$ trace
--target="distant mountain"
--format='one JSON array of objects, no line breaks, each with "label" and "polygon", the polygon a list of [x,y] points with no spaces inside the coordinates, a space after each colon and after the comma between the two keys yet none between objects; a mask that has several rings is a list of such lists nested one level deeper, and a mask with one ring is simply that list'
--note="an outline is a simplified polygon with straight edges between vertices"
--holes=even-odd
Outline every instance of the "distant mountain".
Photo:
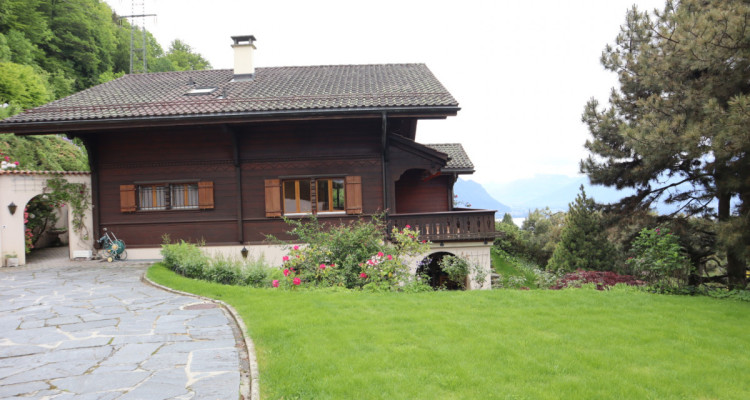
[{"label": "distant mountain", "polygon": [[[525,218],[531,210],[548,207],[553,211],[568,211],[568,205],[574,201],[579,192],[580,185],[584,186],[587,196],[594,199],[597,203],[604,204],[615,203],[624,197],[632,195],[635,191],[631,189],[619,191],[613,188],[590,184],[588,178],[582,175],[572,177],[564,175],[537,175],[533,178],[522,179],[506,183],[488,183],[483,185],[473,181],[459,178],[454,186],[454,193],[459,196],[456,200],[462,203],[470,203],[472,208],[497,210],[496,218],[501,218],[505,212],[510,213],[513,218]],[[656,210],[661,214],[666,214],[676,211],[677,205],[656,204]]]},{"label": "distant mountain", "polygon": [[499,202],[489,194],[482,185],[476,182],[459,178],[454,185],[454,194],[459,196],[455,199],[461,203],[460,207],[466,207],[466,203],[471,204],[468,208],[497,210],[496,218],[501,218],[507,212],[511,212],[511,207]]},{"label": "distant mountain", "polygon": [[579,191],[580,186],[584,185],[587,196],[592,198],[599,203],[614,203],[624,197],[633,194],[632,190],[619,191],[612,188],[590,184],[586,176],[578,176],[572,177],[564,175],[537,175],[533,178],[522,179],[506,183],[490,183],[485,185],[486,189],[494,198],[501,199],[512,208],[511,216],[516,217],[525,217],[530,210],[548,207],[553,211],[567,211],[569,203],[573,202]]}]

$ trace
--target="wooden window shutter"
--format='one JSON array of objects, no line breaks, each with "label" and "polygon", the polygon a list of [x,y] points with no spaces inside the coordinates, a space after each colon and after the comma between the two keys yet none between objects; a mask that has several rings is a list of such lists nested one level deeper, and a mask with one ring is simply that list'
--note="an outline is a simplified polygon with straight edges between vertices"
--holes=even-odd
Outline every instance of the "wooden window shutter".
[{"label": "wooden window shutter", "polygon": [[345,208],[347,214],[360,214],[363,212],[362,201],[362,193],[361,176],[345,176]]},{"label": "wooden window shutter", "polygon": [[213,181],[202,181],[198,183],[198,195],[199,209],[214,209],[214,196]]},{"label": "wooden window shutter", "polygon": [[265,182],[265,213],[266,217],[278,217],[282,216],[281,199],[281,181],[278,179],[267,179]]},{"label": "wooden window shutter", "polygon": [[120,185],[120,200],[121,212],[135,212],[137,208],[136,207],[136,185]]}]

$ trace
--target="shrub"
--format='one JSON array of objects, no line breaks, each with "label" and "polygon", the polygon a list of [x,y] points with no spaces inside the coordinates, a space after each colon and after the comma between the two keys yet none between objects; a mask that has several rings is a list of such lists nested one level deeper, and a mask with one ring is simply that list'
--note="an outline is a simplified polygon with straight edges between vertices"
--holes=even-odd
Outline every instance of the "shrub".
[{"label": "shrub", "polygon": [[632,286],[642,286],[647,283],[636,278],[636,277],[628,275],[620,275],[611,271],[591,271],[577,270],[576,272],[566,274],[557,281],[550,289],[556,290],[573,287],[580,288],[585,286],[594,287],[598,290],[604,290],[619,284],[624,284]]},{"label": "shrub", "polygon": [[657,289],[667,289],[673,287],[681,287],[686,283],[690,270],[690,263],[679,243],[679,238],[667,229],[658,227],[653,229],[644,228],[633,242],[631,251],[633,255],[627,259],[627,264],[646,281]]},{"label": "shrub", "polygon": [[193,244],[182,241],[178,243],[170,243],[169,238],[166,234],[163,238],[164,242],[161,252],[164,264],[170,269],[184,276],[195,279],[201,279],[222,284],[235,285],[244,285],[258,287],[267,287],[273,275],[273,270],[267,266],[262,258],[257,260],[241,260],[229,259],[219,255],[212,258],[205,255],[198,245]]},{"label": "shrub", "polygon": [[[322,224],[313,216],[308,222],[293,220],[285,220],[294,227],[289,233],[306,243],[302,245],[288,246],[288,254],[283,257],[282,264],[283,277],[274,282],[273,286],[286,288],[339,286],[349,288],[364,288],[368,290],[400,290],[410,279],[407,258],[427,251],[429,244],[419,240],[419,233],[408,226],[401,230],[394,228],[391,233],[391,243],[384,242],[384,226],[380,217],[374,217],[370,222],[361,220],[347,224],[343,224],[333,226]],[[273,241],[279,241],[274,237],[268,237]]]}]

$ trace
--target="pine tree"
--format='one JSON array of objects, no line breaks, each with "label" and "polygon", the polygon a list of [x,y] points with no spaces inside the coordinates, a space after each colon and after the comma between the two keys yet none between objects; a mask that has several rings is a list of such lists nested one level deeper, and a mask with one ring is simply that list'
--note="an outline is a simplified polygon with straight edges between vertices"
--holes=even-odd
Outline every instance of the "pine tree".
[{"label": "pine tree", "polygon": [[597,100],[590,100],[582,117],[593,137],[585,146],[593,154],[581,163],[581,170],[588,175],[592,183],[636,190],[636,194],[621,201],[617,210],[624,215],[638,209],[648,209],[654,202],[661,201],[678,205],[678,212],[685,217],[706,216],[720,221],[730,287],[744,287],[746,265],[750,244],[750,138],[747,132],[750,121],[750,3],[736,0],[669,0],[662,11],[651,14],[631,9],[613,47],[608,45],[602,56],[603,67],[618,74],[620,88],[611,92],[608,109],[600,109]]},{"label": "pine tree", "polygon": [[605,234],[601,216],[595,208],[595,203],[593,199],[587,197],[582,184],[579,194],[574,202],[569,204],[569,210],[566,217],[565,225],[561,234],[561,239],[558,243],[548,264],[547,269],[562,272],[570,272],[578,269],[604,271],[612,269],[613,263],[614,247],[607,239]]}]

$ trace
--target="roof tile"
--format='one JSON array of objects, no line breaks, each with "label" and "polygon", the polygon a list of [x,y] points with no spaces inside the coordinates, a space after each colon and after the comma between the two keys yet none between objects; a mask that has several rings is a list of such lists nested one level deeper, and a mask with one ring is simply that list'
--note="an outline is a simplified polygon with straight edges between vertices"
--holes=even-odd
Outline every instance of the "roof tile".
[{"label": "roof tile", "polygon": [[[233,82],[233,70],[186,71],[127,75],[0,121],[0,126],[16,123],[63,121],[82,121],[146,117],[159,117],[291,110],[308,111],[319,109],[354,109],[366,107],[386,108],[393,107],[458,107],[456,101],[424,64],[386,64],[382,65],[351,65],[257,68],[254,80]],[[205,95],[185,95],[193,87],[215,87],[219,89]]]}]

